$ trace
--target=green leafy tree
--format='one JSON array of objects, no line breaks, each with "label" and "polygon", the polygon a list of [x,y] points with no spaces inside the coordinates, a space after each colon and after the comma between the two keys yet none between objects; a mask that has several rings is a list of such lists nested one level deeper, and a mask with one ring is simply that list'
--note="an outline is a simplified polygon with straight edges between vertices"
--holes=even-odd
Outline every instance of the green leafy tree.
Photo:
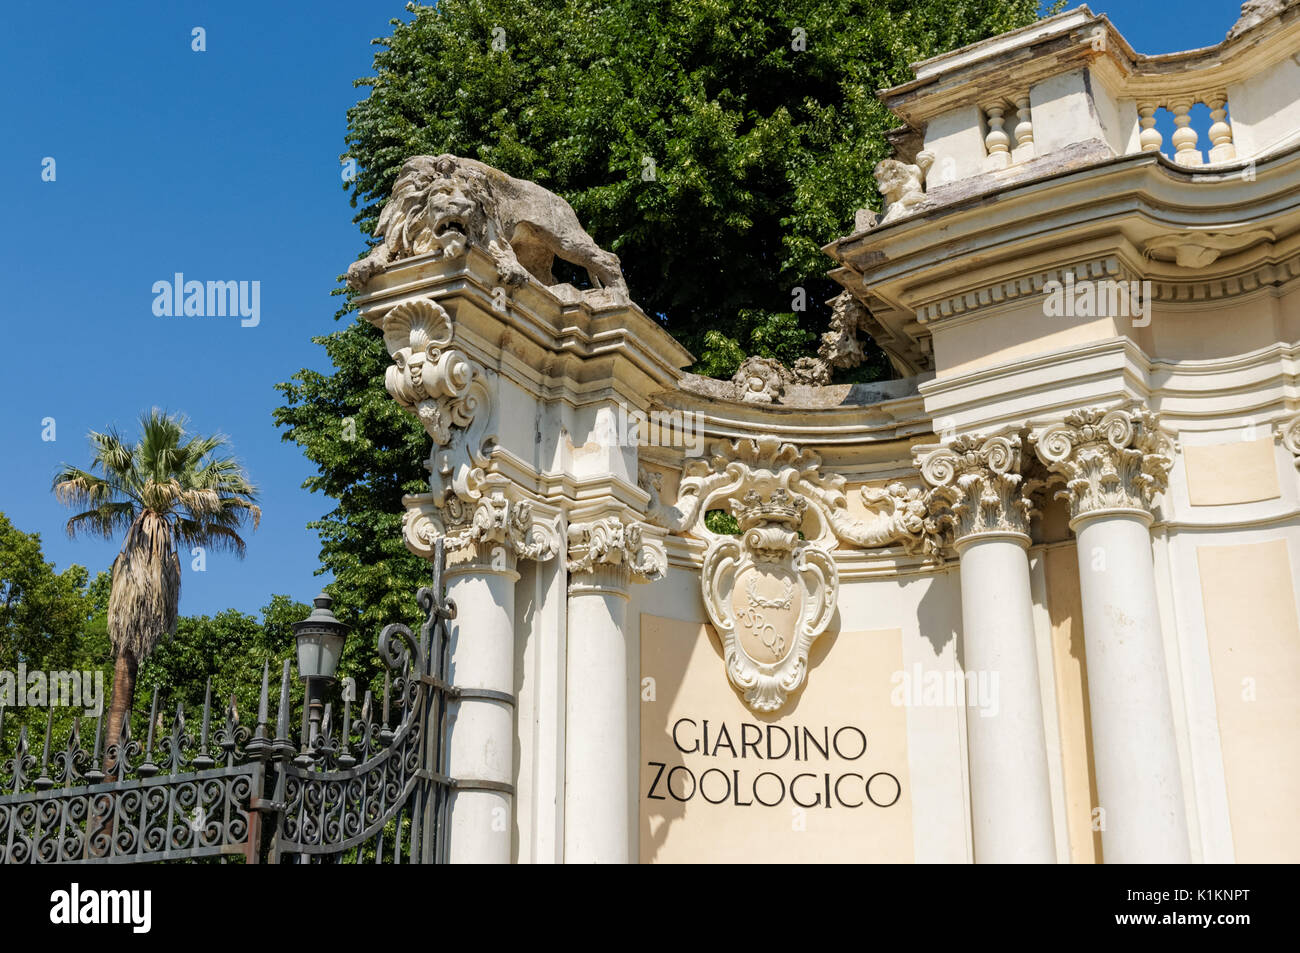
[{"label": "green leafy tree", "polygon": [[98,608],[102,608],[105,594],[100,578],[92,581],[85,567],[74,564],[60,573],[44,558],[39,534],[19,531],[4,514],[0,512],[0,669],[11,670],[21,661],[31,668],[67,669],[84,659],[84,627]]},{"label": "green leafy tree", "polygon": [[53,490],[61,502],[82,510],[67,521],[69,536],[84,532],[111,540],[124,533],[122,548],[114,562],[107,615],[107,631],[115,659],[113,698],[106,737],[115,740],[131,708],[139,662],[151,653],[162,635],[175,632],[181,582],[178,548],[187,552],[194,546],[243,554],[246,546],[239,532],[250,519],[255,527],[260,519],[254,488],[235,459],[219,454],[226,445],[224,436],[188,436],[183,417],[166,415],[156,409],[142,415],[140,438],[131,444],[115,431],[89,433],[94,458],[90,470],[65,465],[54,479]]},{"label": "green leafy tree", "polygon": [[[879,205],[872,169],[889,152],[884,133],[898,123],[877,100],[875,91],[911,79],[910,63],[1035,21],[1039,0],[442,0],[434,7],[408,5],[409,21],[393,20],[392,36],[376,40],[375,76],[356,82],[370,93],[348,112],[347,153],[359,169],[349,187],[359,229],[369,239],[403,161],[411,155],[449,152],[479,159],[512,175],[537,181],[568,199],[595,240],[619,254],[634,299],[698,356],[697,372],[728,377],[748,353],[790,361],[813,351],[837,287],[824,276],[831,263],[819,248],[852,228],[855,209]],[[337,369],[329,376],[305,370],[279,386],[284,399],[275,420],[320,469],[305,485],[338,501],[332,512],[311,525],[322,534],[322,565],[335,574],[334,594],[372,623],[414,618],[413,588],[425,581],[425,567],[400,544],[401,495],[424,487],[427,440],[415,419],[396,408],[382,387],[389,360],[377,330],[359,321],[318,339]],[[852,380],[888,376],[888,361],[876,350]],[[583,283],[557,262],[557,278]]]},{"label": "green leafy tree", "polygon": [[375,58],[376,77],[359,81],[371,94],[349,111],[348,155],[360,168],[351,190],[359,226],[369,235],[403,161],[412,154],[450,152],[480,159],[513,175],[539,182],[567,198],[596,240],[620,255],[634,299],[700,357],[703,372],[730,375],[742,354],[756,353],[789,361],[807,353],[830,316],[824,302],[838,290],[824,275],[830,263],[820,248],[851,229],[855,209],[879,204],[872,169],[889,152],[884,133],[899,123],[877,99],[876,91],[911,79],[910,63],[1035,21],[1037,0],[444,0],[433,7],[408,5],[412,20],[397,22]]},{"label": "green leafy tree", "polygon": [[[4,514],[0,512],[0,670],[14,678],[14,690],[20,662],[27,670],[97,672],[105,685],[110,667],[108,643],[102,624],[108,601],[108,573],[102,572],[92,579],[84,567],[74,564],[60,573],[44,558],[39,535],[18,530]],[[0,707],[7,707],[4,720],[6,736],[16,735],[19,725],[26,723],[31,731],[44,731],[47,712],[41,708],[13,709],[13,700],[0,696]],[[61,733],[77,712],[69,710],[56,712],[56,725]]]}]

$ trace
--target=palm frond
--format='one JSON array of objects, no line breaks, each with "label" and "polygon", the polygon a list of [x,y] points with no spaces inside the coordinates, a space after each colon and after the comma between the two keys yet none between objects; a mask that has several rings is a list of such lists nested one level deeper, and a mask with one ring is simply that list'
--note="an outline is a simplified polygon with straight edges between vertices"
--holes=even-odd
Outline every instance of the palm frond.
[{"label": "palm frond", "polygon": [[80,532],[85,532],[111,541],[119,532],[129,529],[136,515],[136,506],[132,501],[105,502],[96,507],[77,514],[69,519],[66,526],[69,537],[74,537]]},{"label": "palm frond", "polygon": [[113,483],[98,475],[82,469],[66,465],[56,474],[52,484],[52,489],[60,503],[70,506],[95,506],[114,499],[118,494],[117,488]]}]

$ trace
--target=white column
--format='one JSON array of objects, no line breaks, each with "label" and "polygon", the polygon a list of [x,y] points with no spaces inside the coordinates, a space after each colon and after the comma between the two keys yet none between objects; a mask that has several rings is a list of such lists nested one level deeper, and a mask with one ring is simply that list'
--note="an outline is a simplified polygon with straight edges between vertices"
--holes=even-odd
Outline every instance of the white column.
[{"label": "white column", "polygon": [[1158,606],[1150,534],[1152,497],[1163,489],[1172,461],[1155,417],[1148,412],[1085,410],[1068,415],[1063,425],[1046,429],[1038,438],[1038,455],[1065,478],[1077,540],[1094,759],[1100,814],[1103,860],[1107,863],[1189,863],[1190,847]]},{"label": "white column", "polygon": [[451,655],[449,682],[466,694],[451,703],[448,773],[465,786],[452,793],[449,813],[448,860],[452,863],[510,863],[513,819],[514,687],[514,641],[515,557],[502,546],[483,546],[484,551],[450,557],[446,574],[448,598],[456,603],[456,618],[449,623]]},{"label": "white column", "polygon": [[568,863],[629,863],[632,851],[632,797],[629,746],[629,678],[626,621],[629,581],[634,578],[641,582],[661,576],[666,563],[661,544],[642,542],[642,526],[613,517],[570,525],[567,668],[566,684],[564,861]]},{"label": "white column", "polygon": [[449,702],[447,773],[456,782],[449,803],[446,855],[450,863],[510,863],[514,827],[515,663],[515,595],[517,559],[549,560],[559,550],[555,527],[533,519],[531,503],[509,499],[504,486],[495,486],[469,505],[425,493],[405,497],[404,539],[411,551],[433,559],[435,537],[446,537],[446,593],[457,613],[448,624],[450,655],[448,681],[454,690]]},{"label": "white column", "polygon": [[1027,550],[1029,505],[1021,491],[1019,436],[987,438],[959,437],[950,447],[932,451],[920,461],[922,475],[935,487],[934,496],[949,505],[945,518],[953,525],[960,564],[965,674],[989,680],[995,704],[985,711],[968,701],[966,724],[970,772],[972,831],[976,863],[1053,863],[1057,860],[1033,621]]},{"label": "white column", "polygon": [[965,671],[995,677],[996,714],[990,715],[968,704],[967,727],[972,799],[972,829],[977,863],[1052,863],[1056,861],[1051,801],[1033,622],[1026,536],[977,535],[958,541],[961,582]]}]

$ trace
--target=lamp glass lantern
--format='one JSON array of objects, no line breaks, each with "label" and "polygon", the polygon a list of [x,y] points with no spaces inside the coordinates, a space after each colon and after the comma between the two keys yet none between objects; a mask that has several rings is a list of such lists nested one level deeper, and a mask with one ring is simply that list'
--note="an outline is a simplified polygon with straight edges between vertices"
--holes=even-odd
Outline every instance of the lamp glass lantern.
[{"label": "lamp glass lantern", "polygon": [[315,598],[313,611],[307,618],[293,624],[297,648],[298,677],[305,681],[317,679],[334,680],[349,629],[347,625],[338,621],[331,609],[333,600],[324,592]]}]

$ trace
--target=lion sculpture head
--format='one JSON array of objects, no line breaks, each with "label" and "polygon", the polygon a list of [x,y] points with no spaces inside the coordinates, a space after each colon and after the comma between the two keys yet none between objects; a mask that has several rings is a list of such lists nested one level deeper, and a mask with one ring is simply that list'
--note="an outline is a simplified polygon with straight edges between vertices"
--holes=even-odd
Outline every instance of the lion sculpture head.
[{"label": "lion sculpture head", "polygon": [[441,155],[436,157],[420,156],[407,161],[395,185],[393,192],[379,219],[377,232],[390,240],[394,259],[433,253],[436,257],[455,257],[463,253],[469,240],[486,245],[495,238],[499,228],[492,218],[494,204],[486,175],[460,163],[455,156]]}]

